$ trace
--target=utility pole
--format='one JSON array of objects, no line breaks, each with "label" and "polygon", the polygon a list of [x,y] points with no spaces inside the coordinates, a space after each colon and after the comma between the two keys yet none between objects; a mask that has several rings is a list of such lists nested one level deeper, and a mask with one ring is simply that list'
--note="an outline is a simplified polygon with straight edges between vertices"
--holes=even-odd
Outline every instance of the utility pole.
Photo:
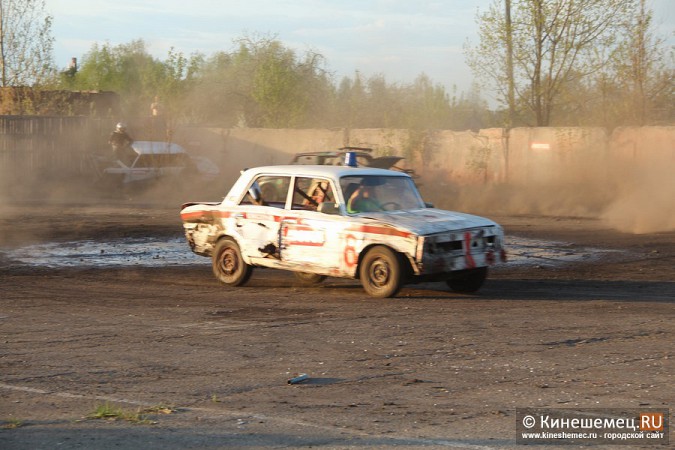
[{"label": "utility pole", "polygon": [[506,48],[507,52],[506,59],[506,65],[508,89],[508,104],[509,110],[507,127],[503,131],[503,137],[502,139],[504,147],[503,149],[505,162],[505,181],[509,182],[509,160],[510,138],[510,131],[515,123],[515,91],[514,84],[513,61],[512,23],[511,20],[511,0],[505,0],[505,28]]},{"label": "utility pole", "polygon": [[509,109],[508,128],[514,127],[515,119],[515,93],[514,82],[513,59],[512,25],[511,18],[511,0],[505,0],[505,21],[506,53],[506,65],[508,88],[508,103]]},{"label": "utility pole", "polygon": [[5,87],[7,80],[6,68],[5,59],[5,30],[4,26],[5,22],[5,18],[4,3],[0,2],[0,67],[0,86]]}]

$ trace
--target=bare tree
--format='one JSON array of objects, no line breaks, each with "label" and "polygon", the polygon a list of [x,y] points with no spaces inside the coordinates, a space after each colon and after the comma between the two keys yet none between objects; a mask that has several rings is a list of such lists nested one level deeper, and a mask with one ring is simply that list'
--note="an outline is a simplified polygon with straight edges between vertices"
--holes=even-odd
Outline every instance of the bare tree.
[{"label": "bare tree", "polygon": [[635,0],[510,0],[510,25],[507,21],[505,9],[500,6],[501,0],[495,0],[488,11],[478,16],[480,42],[477,47],[467,48],[467,62],[476,74],[495,83],[503,102],[508,105],[510,94],[510,58],[513,65],[513,87],[518,105],[529,114],[536,126],[545,126],[549,125],[564,85],[578,77],[588,76],[607,63],[606,59],[597,58],[597,48],[614,48],[617,44],[617,36],[621,25],[635,10]]},{"label": "bare tree", "polygon": [[45,13],[45,0],[0,0],[0,83],[1,87],[14,86],[40,85],[54,74],[54,69],[52,52],[53,48],[53,38],[51,34],[52,17]]},{"label": "bare tree", "polygon": [[[652,19],[652,12],[647,8],[645,0],[640,0],[638,13],[625,24],[626,38],[619,47],[615,55],[613,68],[621,91],[625,94],[627,110],[622,115],[625,122],[634,125],[644,125],[651,120],[658,120],[659,116],[666,118],[668,114],[659,113],[658,109],[664,109],[664,105],[669,105],[672,114],[673,88],[675,77],[672,67],[672,55],[666,53],[665,41],[661,38],[654,35],[651,29]],[[663,101],[663,105],[658,104]]]}]

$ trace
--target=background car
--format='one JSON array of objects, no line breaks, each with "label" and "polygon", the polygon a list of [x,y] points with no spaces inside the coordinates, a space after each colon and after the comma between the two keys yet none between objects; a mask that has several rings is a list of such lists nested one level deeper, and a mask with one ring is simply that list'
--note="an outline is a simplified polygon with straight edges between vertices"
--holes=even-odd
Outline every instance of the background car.
[{"label": "background car", "polygon": [[165,178],[188,177],[196,177],[203,181],[213,180],[220,172],[219,168],[206,157],[190,155],[181,145],[172,142],[154,141],[135,141],[130,147],[124,150],[119,154],[117,159],[107,158],[99,155],[88,157],[83,165],[83,172],[95,181],[108,185],[126,186],[148,184]]},{"label": "background car", "polygon": [[402,156],[373,156],[373,149],[365,147],[342,147],[333,151],[305,152],[296,154],[289,164],[298,165],[344,165],[345,158],[348,152],[353,154],[356,160],[357,166],[396,170],[401,171],[410,175],[414,178],[418,178],[412,169],[405,169],[396,165],[405,158]]}]

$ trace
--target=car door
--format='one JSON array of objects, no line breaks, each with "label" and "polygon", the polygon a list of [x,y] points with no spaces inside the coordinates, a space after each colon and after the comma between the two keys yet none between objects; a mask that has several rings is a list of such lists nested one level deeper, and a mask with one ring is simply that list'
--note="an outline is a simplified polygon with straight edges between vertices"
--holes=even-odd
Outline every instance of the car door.
[{"label": "car door", "polygon": [[279,237],[281,220],[285,213],[285,201],[290,183],[290,176],[263,175],[256,178],[250,188],[260,194],[259,198],[255,199],[248,193],[243,197],[238,206],[233,212],[235,232],[239,235],[242,253],[247,254],[251,259],[253,263],[269,266],[275,266],[275,262],[279,262]]},{"label": "car door", "polygon": [[339,240],[335,238],[345,226],[345,219],[339,215],[320,212],[320,204],[325,203],[336,203],[335,189],[330,180],[318,178],[302,177],[296,177],[292,190],[291,209],[280,224],[280,238],[281,260],[285,267],[297,271],[327,274],[335,273],[339,267],[341,253],[339,249]]}]

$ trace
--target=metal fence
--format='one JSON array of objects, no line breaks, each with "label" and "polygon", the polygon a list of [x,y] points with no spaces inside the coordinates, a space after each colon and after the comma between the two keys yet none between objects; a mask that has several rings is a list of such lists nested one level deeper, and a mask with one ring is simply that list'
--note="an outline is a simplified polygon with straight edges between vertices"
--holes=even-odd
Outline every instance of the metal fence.
[{"label": "metal fence", "polygon": [[106,147],[107,136],[111,128],[111,120],[81,116],[0,116],[0,187],[12,197],[20,196],[22,192],[33,191],[37,183],[46,191],[52,184],[69,180],[75,180],[81,175],[80,168],[82,160],[88,153],[97,152]]}]

